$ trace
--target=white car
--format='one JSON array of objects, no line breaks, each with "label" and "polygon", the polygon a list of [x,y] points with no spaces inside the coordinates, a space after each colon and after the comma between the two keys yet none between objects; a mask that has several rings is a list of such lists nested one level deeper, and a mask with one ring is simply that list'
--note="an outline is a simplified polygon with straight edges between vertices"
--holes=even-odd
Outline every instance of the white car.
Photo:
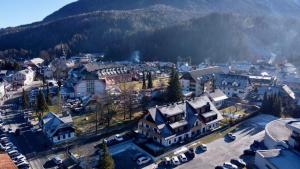
[{"label": "white car", "polygon": [[137,164],[140,165],[145,164],[151,161],[152,160],[148,157],[143,156],[137,159]]},{"label": "white car", "polygon": [[185,153],[184,155],[183,153],[179,155],[179,160],[180,158],[181,162],[187,162],[188,160],[186,156],[185,157]]},{"label": "white car", "polygon": [[124,140],[122,136],[120,134],[116,134],[115,136],[115,140],[119,141],[123,141]]},{"label": "white car", "polygon": [[228,169],[237,169],[239,168],[235,165],[229,162],[225,162],[223,165],[223,167],[224,167]]},{"label": "white car", "polygon": [[172,163],[175,165],[180,165],[180,162],[177,156],[173,156],[172,159]]},{"label": "white car", "polygon": [[58,165],[62,164],[63,160],[59,157],[55,157],[51,160],[57,165]]}]

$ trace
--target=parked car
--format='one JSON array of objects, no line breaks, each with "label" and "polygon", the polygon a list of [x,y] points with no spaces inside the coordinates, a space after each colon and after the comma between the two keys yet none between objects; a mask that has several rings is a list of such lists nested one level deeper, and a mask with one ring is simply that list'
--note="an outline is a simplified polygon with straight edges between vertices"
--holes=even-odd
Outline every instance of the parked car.
[{"label": "parked car", "polygon": [[239,168],[235,165],[230,163],[231,162],[226,162],[223,164],[223,168],[224,167],[228,169],[237,169]]},{"label": "parked car", "polygon": [[184,155],[183,153],[179,155],[179,158],[181,162],[187,162],[188,161],[186,155],[185,157],[185,153]]},{"label": "parked car", "polygon": [[123,136],[119,135],[121,134],[116,134],[114,138],[115,138],[115,140],[119,141],[123,141],[124,140]]},{"label": "parked car", "polygon": [[137,159],[137,163],[138,165],[142,165],[147,163],[151,161],[152,160],[148,157],[143,156]]},{"label": "parked car", "polygon": [[246,150],[244,150],[243,154],[246,155],[254,156],[255,155],[255,151],[248,149]]},{"label": "parked car", "polygon": [[191,148],[186,152],[185,153],[185,154],[188,158],[193,159],[195,156],[194,150],[195,149]]},{"label": "parked car", "polygon": [[170,165],[171,163],[171,159],[169,157],[165,157],[164,160],[164,165]]},{"label": "parked car", "polygon": [[233,141],[236,139],[236,136],[231,133],[228,133],[227,135],[227,139],[228,138]]},{"label": "parked car", "polygon": [[52,157],[52,161],[57,165],[58,165],[62,164],[63,160],[59,157],[57,156],[53,158]]},{"label": "parked car", "polygon": [[175,165],[180,165],[180,162],[177,156],[174,156],[173,155],[172,160],[173,165],[177,166]]},{"label": "parked car", "polygon": [[13,130],[10,128],[8,128],[7,132],[9,133],[13,133]]},{"label": "parked car", "polygon": [[207,146],[205,144],[200,144],[197,148],[196,147],[197,151],[207,151]]},{"label": "parked car", "polygon": [[241,159],[233,159],[232,158],[231,163],[237,166],[242,168],[246,166],[246,163]]}]

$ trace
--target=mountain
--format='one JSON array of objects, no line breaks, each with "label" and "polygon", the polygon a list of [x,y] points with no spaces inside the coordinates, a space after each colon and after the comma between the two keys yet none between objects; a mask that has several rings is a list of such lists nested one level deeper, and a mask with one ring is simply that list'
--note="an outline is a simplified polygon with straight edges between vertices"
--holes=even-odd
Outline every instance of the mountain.
[{"label": "mountain", "polygon": [[0,51],[0,57],[12,56],[17,57],[16,50],[7,53],[7,49],[26,49],[31,56],[37,56],[41,50],[51,53],[62,43],[68,47],[71,55],[82,52],[105,53],[107,60],[119,60],[128,59],[133,51],[140,51],[143,60],[162,60],[175,61],[176,56],[191,56],[192,60],[199,63],[205,60],[218,61],[234,59],[255,59],[259,56],[277,55],[281,57],[296,57],[300,51],[297,47],[300,41],[300,24],[299,18],[300,0],[173,0],[79,0],[60,9],[47,17],[42,21],[17,27],[0,29]]}]

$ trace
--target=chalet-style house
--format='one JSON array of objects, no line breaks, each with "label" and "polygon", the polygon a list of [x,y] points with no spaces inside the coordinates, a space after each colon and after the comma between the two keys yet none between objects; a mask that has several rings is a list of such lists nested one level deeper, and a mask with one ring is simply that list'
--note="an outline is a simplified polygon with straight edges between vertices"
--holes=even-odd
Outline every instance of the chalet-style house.
[{"label": "chalet-style house", "polygon": [[216,88],[220,89],[229,97],[237,97],[243,99],[245,99],[248,94],[251,90],[252,88],[250,82],[249,77],[247,76],[236,74],[218,74],[217,73],[215,82]]},{"label": "chalet-style house", "polygon": [[75,97],[84,97],[88,96],[95,97],[93,96],[101,97],[105,94],[106,86],[105,80],[101,79],[99,79],[97,72],[93,71],[94,72],[86,71],[88,70],[84,67],[80,67],[78,68],[72,69],[68,74],[68,79],[64,89],[69,95],[73,95]]},{"label": "chalet-style house", "polygon": [[44,116],[40,122],[40,124],[42,127],[43,132],[53,144],[57,144],[65,142],[71,140],[75,138],[75,130],[72,123],[73,123],[72,118],[71,116],[59,117],[54,113],[50,112]]},{"label": "chalet-style house", "polygon": [[217,66],[213,66],[215,67],[209,67],[201,69],[191,71],[183,74],[181,78],[180,79],[181,86],[183,91],[188,92],[192,92],[195,97],[202,95],[204,93],[208,93],[213,91],[215,87],[214,80],[215,82],[215,75],[223,72],[221,68]]},{"label": "chalet-style house", "polygon": [[29,66],[29,68],[16,72],[13,76],[13,82],[15,85],[19,85],[24,86],[29,85],[34,81],[35,75],[35,71],[33,71]]},{"label": "chalet-style house", "polygon": [[138,132],[143,135],[152,140],[166,147],[192,138],[196,136],[204,134],[215,129],[219,127],[219,123],[223,118],[221,114],[207,96],[201,96],[182,102],[169,105],[162,106],[158,106],[148,109],[148,113],[139,121],[138,126]]}]

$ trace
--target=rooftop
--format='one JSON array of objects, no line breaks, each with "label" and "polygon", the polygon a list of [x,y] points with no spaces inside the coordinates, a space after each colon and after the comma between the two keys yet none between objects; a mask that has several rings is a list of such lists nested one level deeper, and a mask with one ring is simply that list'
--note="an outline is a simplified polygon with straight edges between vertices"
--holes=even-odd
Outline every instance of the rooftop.
[{"label": "rooftop", "polygon": [[7,153],[0,153],[0,168],[3,169],[17,169],[17,168]]},{"label": "rooftop", "polygon": [[299,168],[300,164],[300,156],[294,152],[289,150],[272,149],[270,150],[258,150],[257,153],[272,164],[278,169],[294,169]]},{"label": "rooftop", "polygon": [[292,118],[284,118],[276,120],[275,120],[267,124],[265,128],[266,134],[268,134],[274,141],[279,142],[283,141],[288,140],[291,134],[291,130],[288,128],[286,126],[287,123],[293,120]]}]

